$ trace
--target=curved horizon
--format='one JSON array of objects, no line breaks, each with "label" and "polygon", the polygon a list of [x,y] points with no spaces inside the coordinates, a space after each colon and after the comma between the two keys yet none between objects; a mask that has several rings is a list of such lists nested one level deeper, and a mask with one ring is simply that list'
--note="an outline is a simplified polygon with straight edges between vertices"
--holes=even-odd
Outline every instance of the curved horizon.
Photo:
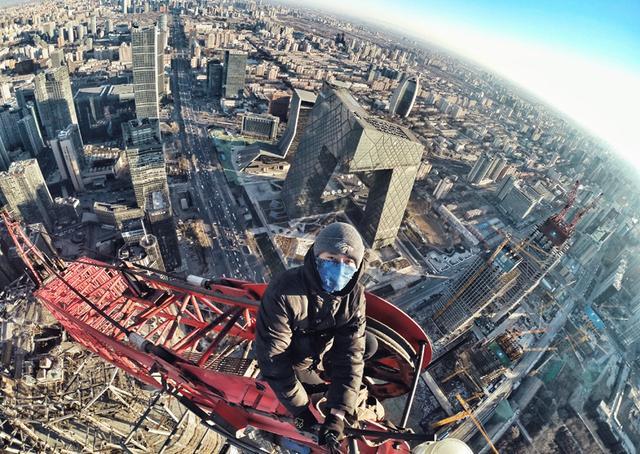
[{"label": "curved horizon", "polygon": [[640,154],[636,150],[636,108],[640,101],[640,32],[635,29],[640,22],[640,3],[595,1],[587,5],[574,1],[560,5],[549,1],[526,1],[515,4],[501,0],[478,2],[467,0],[420,2],[416,0],[400,0],[391,5],[379,0],[355,0],[347,4],[333,0],[293,0],[294,4],[311,6],[331,13],[346,14],[389,27],[402,34],[424,40],[478,64],[519,87],[555,109],[595,138],[605,143],[615,154],[629,162],[640,172]]}]

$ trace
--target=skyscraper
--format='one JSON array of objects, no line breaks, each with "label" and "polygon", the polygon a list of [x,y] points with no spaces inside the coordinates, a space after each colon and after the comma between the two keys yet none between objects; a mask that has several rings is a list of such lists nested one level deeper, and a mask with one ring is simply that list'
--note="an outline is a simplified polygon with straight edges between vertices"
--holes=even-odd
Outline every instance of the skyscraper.
[{"label": "skyscraper", "polygon": [[[141,208],[145,210],[168,208],[170,203],[163,145],[160,139],[158,121],[148,119],[130,121],[123,125],[123,135],[125,140],[126,154],[129,165],[130,173],[137,204]],[[152,195],[159,192],[159,195]]]},{"label": "skyscraper", "polygon": [[222,96],[223,74],[223,66],[220,60],[215,59],[211,60],[207,63],[207,81],[208,93],[211,95],[209,96],[218,97]]},{"label": "skyscraper", "polygon": [[467,176],[467,180],[471,183],[477,184],[484,180],[491,169],[493,160],[484,152],[476,161],[474,165]]},{"label": "skyscraper", "polygon": [[40,129],[36,118],[35,107],[30,106],[29,113],[24,115],[23,118],[18,121],[18,128],[22,142],[24,148],[30,152],[33,157],[37,156],[44,147],[44,143]]},{"label": "skyscraper", "polygon": [[90,17],[89,26],[89,33],[94,36],[97,35],[97,19],[95,15],[94,15]]},{"label": "skyscraper", "polygon": [[5,144],[9,149],[13,149],[20,145],[21,142],[19,133],[16,127],[16,123],[20,118],[20,111],[7,105],[0,107],[0,134]]},{"label": "skyscraper", "polygon": [[497,189],[496,193],[495,193],[498,200],[502,201],[508,194],[511,191],[516,187],[517,182],[517,178],[513,175],[509,175],[509,176],[503,179]]},{"label": "skyscraper", "polygon": [[225,52],[223,72],[223,95],[225,98],[234,99],[241,97],[244,89],[245,81],[247,58],[247,54],[241,51],[227,50]]},{"label": "skyscraper", "polygon": [[399,116],[405,118],[409,115],[415,103],[419,89],[419,76],[411,76],[403,79],[396,88],[390,100],[389,111],[392,116]]},{"label": "skyscraper", "polygon": [[158,39],[160,48],[163,49],[168,45],[169,30],[168,25],[168,18],[167,14],[161,14],[158,21],[159,35]]},{"label": "skyscraper", "polygon": [[371,247],[378,248],[394,242],[405,211],[424,149],[409,130],[368,115],[358,104],[346,89],[326,85],[315,104],[283,187],[282,196],[289,216],[298,217],[318,213],[322,208],[322,195],[334,171],[342,173],[366,172],[371,174],[369,179],[369,194],[359,230]]},{"label": "skyscraper", "polygon": [[157,45],[156,66],[158,89],[158,94],[159,98],[168,93],[167,92],[165,84],[164,67],[164,49],[168,43],[168,30],[165,32],[158,32],[157,39]]},{"label": "skyscraper", "polygon": [[[599,272],[593,276],[594,280],[588,287],[584,296],[588,298],[587,302],[610,324],[608,328],[614,332],[622,345],[629,351],[640,339],[640,281],[637,277],[640,272],[640,257],[629,248],[627,241],[621,241],[622,248],[615,258],[610,261],[611,265],[605,268],[603,259]],[[620,238],[632,239],[633,235],[620,235]]]},{"label": "skyscraper", "polygon": [[67,33],[68,41],[69,43],[73,43],[75,41],[74,32],[75,25],[71,22],[66,25],[67,29]]},{"label": "skyscraper", "polygon": [[449,193],[453,186],[453,182],[447,177],[440,180],[437,185],[433,193],[434,198],[437,200],[444,198]]},{"label": "skyscraper", "polygon": [[78,38],[78,40],[82,42],[83,38],[84,40],[86,30],[85,26],[82,24],[78,24],[76,27],[76,31]]},{"label": "skyscraper", "polygon": [[159,77],[161,69],[162,55],[159,51],[157,27],[153,26],[142,28],[136,24],[132,28],[132,49],[133,77],[136,112],[137,119],[152,118],[159,119],[159,98],[163,88],[163,84]]},{"label": "skyscraper", "polygon": [[65,63],[65,59],[64,50],[62,49],[59,49],[52,51],[49,56],[50,58],[50,64],[51,68],[58,68],[64,65]]},{"label": "skyscraper", "polygon": [[57,138],[50,141],[56,162],[62,179],[65,180],[70,180],[73,186],[76,191],[84,191],[84,184],[82,179],[81,170],[84,157],[83,147],[83,143],[78,125],[72,124],[59,133]]},{"label": "skyscraper", "polygon": [[167,14],[162,13],[159,17],[158,24],[160,32],[161,31],[167,31],[168,29],[168,18]]},{"label": "skyscraper", "polygon": [[500,175],[507,164],[506,160],[502,156],[495,156],[492,160],[491,166],[486,176],[488,178],[491,180],[496,181],[498,180]]},{"label": "skyscraper", "polygon": [[640,342],[640,294],[636,294],[634,301],[632,302],[633,308],[631,312],[631,317],[623,323],[620,335],[620,339],[621,343],[625,348],[629,349]]},{"label": "skyscraper", "polygon": [[42,29],[43,32],[47,37],[50,40],[54,37],[55,33],[56,26],[55,22],[48,22],[43,24]]},{"label": "skyscraper", "polygon": [[167,270],[173,270],[179,267],[181,263],[181,257],[175,225],[172,214],[169,190],[165,165],[164,150],[160,137],[158,119],[136,119],[123,125],[123,136],[125,141],[126,153],[137,205],[143,209],[151,230],[155,236],[161,251],[164,264]]},{"label": "skyscraper", "polygon": [[5,146],[2,138],[0,136],[0,169],[4,171],[8,170],[9,167],[11,162],[8,152]]},{"label": "skyscraper", "polygon": [[157,238],[154,235],[145,233],[139,240],[133,243],[126,243],[118,252],[118,257],[121,259],[134,264],[151,268],[156,270],[165,271],[165,267],[162,258],[161,252]]},{"label": "skyscraper", "polygon": [[15,90],[15,95],[17,102],[18,106],[22,109],[27,108],[29,103],[35,106],[36,102],[35,91],[32,87],[21,87]]},{"label": "skyscraper", "polygon": [[317,96],[312,92],[298,89],[294,89],[293,96],[290,103],[289,110],[287,127],[278,145],[281,154],[289,160],[294,156],[307,125],[308,124],[312,109],[316,102]]},{"label": "skyscraper", "polygon": [[71,88],[68,71],[66,67],[61,67],[41,72],[35,76],[35,93],[38,111],[48,139],[54,139],[57,135],[58,131],[64,129],[70,124],[78,124]]},{"label": "skyscraper", "polygon": [[15,215],[19,215],[26,223],[43,223],[48,230],[52,227],[51,211],[53,206],[53,201],[37,162],[35,159],[12,162],[7,172],[0,172],[0,188],[11,210]]},{"label": "skyscraper", "polygon": [[57,47],[60,48],[64,47],[64,29],[61,25],[60,27],[58,27],[56,32],[57,42]]}]

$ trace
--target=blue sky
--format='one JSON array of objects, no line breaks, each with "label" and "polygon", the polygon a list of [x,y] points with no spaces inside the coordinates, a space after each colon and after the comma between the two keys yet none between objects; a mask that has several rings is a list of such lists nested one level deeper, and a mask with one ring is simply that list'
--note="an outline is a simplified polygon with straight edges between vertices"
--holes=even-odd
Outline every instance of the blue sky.
[{"label": "blue sky", "polygon": [[571,52],[640,70],[640,1],[589,1],[552,1],[546,0],[506,1],[502,0],[486,1],[453,0],[445,1],[432,1],[400,0],[393,3],[394,7],[416,12],[428,19],[429,17],[500,34],[504,36],[559,47]]},{"label": "blue sky", "polygon": [[419,37],[470,59],[519,85],[562,112],[592,134],[608,143],[611,149],[640,169],[640,149],[637,137],[640,97],[640,0],[624,1],[478,0],[421,1],[417,0],[289,0],[337,13],[344,13],[390,26],[411,36]]}]

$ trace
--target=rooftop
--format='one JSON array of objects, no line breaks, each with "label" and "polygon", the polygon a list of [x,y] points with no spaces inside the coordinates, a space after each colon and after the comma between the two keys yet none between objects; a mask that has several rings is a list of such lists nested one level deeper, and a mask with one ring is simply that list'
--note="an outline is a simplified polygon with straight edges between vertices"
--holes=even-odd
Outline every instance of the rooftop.
[{"label": "rooftop", "polygon": [[161,143],[161,138],[160,134],[159,121],[156,119],[142,118],[144,119],[133,119],[122,125],[123,134],[123,138],[127,147],[135,147],[143,144],[154,143]]},{"label": "rooftop", "polygon": [[29,167],[34,165],[38,166],[36,159],[29,159],[25,160],[16,161],[12,162],[9,168],[8,173],[13,174],[22,173]]},{"label": "rooftop", "polygon": [[347,108],[352,112],[363,128],[372,128],[380,132],[393,135],[409,141],[417,141],[416,137],[406,128],[390,122],[371,116],[365,111],[348,90],[340,87],[333,87],[334,93]]},{"label": "rooftop", "polygon": [[301,100],[303,102],[311,103],[315,103],[317,98],[317,95],[313,92],[305,90],[299,89],[294,89],[295,92]]}]

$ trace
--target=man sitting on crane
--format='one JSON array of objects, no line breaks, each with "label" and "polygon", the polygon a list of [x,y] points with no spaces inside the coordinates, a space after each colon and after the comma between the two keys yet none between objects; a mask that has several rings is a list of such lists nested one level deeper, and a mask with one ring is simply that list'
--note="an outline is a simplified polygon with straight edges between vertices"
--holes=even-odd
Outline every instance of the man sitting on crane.
[{"label": "man sitting on crane", "polygon": [[325,384],[325,377],[329,382],[326,394],[325,418],[318,435],[320,444],[334,444],[343,437],[345,417],[353,417],[364,371],[364,361],[373,355],[377,349],[377,342],[374,336],[365,332],[366,323],[364,287],[359,281],[363,272],[365,247],[358,231],[349,224],[337,222],[324,227],[305,256],[304,265],[286,271],[271,281],[264,294],[258,314],[255,342],[258,363],[262,374],[281,402],[295,418],[296,428],[311,433],[319,423],[310,409],[309,393]]}]

